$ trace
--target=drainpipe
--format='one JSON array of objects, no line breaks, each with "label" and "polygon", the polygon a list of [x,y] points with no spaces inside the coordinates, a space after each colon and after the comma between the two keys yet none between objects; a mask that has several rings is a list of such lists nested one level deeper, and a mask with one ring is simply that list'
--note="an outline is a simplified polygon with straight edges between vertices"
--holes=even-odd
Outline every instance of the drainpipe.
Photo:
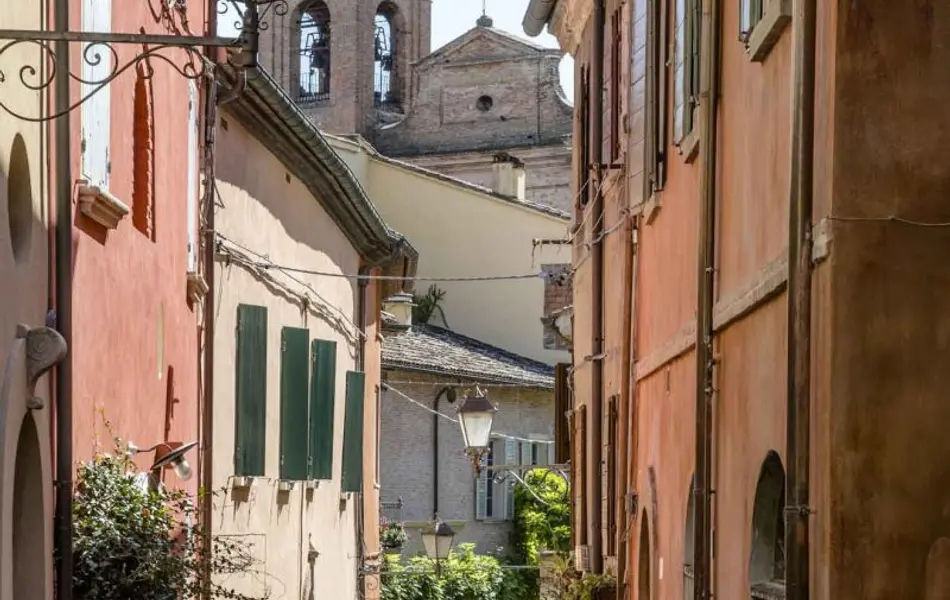
[{"label": "drainpipe", "polygon": [[810,409],[812,247],[813,170],[814,150],[816,33],[816,0],[797,0],[795,4],[794,26],[795,30],[794,113],[789,225],[789,266],[787,408],[786,535],[786,583],[788,600],[807,600],[810,594],[809,553],[809,513]]},{"label": "drainpipe", "polygon": [[699,292],[698,299],[696,353],[697,361],[695,473],[697,484],[693,490],[697,497],[694,532],[695,568],[694,599],[709,600],[712,596],[711,544],[712,464],[712,406],[714,390],[713,317],[716,234],[717,110],[720,80],[721,4],[720,0],[705,0],[702,18],[702,35],[703,45],[700,61],[701,92],[700,105],[702,113],[701,152],[702,168],[700,186],[701,203],[698,286]]},{"label": "drainpipe", "polygon": [[[361,489],[354,499],[356,514],[354,521],[357,564],[357,588],[360,594],[364,594],[366,546],[364,536],[365,502],[364,504],[365,477],[361,477]],[[364,372],[366,359],[366,317],[367,293],[369,280],[364,277],[370,274],[372,268],[364,266],[359,269],[357,304],[357,326],[360,333],[359,338],[356,366],[356,370]]]},{"label": "drainpipe", "polygon": [[[57,600],[71,600],[73,596],[72,498],[73,458],[72,413],[72,353],[68,352],[65,358],[56,368],[56,465],[55,550],[59,561],[56,583]],[[73,343],[72,328],[72,311],[73,271],[71,138],[70,125],[71,114],[55,119],[56,203],[55,242],[56,314],[57,329],[66,341],[68,347]],[[70,96],[69,72],[70,60],[69,44],[65,41],[56,41],[55,46],[57,65],[55,75],[54,106],[57,113],[69,106]],[[54,0],[54,29],[63,34],[69,30],[69,0]]]},{"label": "drainpipe", "polygon": [[439,407],[439,402],[443,395],[447,395],[447,400],[452,404],[456,398],[456,392],[454,387],[450,386],[445,386],[440,390],[435,398],[433,408],[434,412],[433,417],[433,478],[432,476],[433,494],[433,521],[438,517],[439,507],[439,428],[440,424]]},{"label": "drainpipe", "polygon": [[602,169],[603,155],[603,115],[602,102],[604,82],[604,50],[605,0],[595,0],[593,11],[593,32],[591,50],[591,139],[587,141],[592,145],[592,159],[597,185],[594,192],[591,217],[593,225],[592,240],[592,342],[592,394],[590,416],[590,449],[588,462],[587,497],[589,508],[588,539],[591,572],[602,573],[603,556],[602,547],[604,530],[602,521],[601,488],[603,473],[602,423],[603,405],[603,262],[603,216]]},{"label": "drainpipe", "polygon": [[627,544],[623,534],[628,531],[628,520],[636,517],[634,513],[628,511],[628,481],[636,481],[636,472],[629,469],[635,460],[633,453],[636,445],[632,441],[636,434],[635,385],[633,380],[634,332],[635,324],[637,251],[636,244],[637,228],[632,220],[630,226],[625,228],[627,257],[623,277],[623,333],[622,358],[621,363],[628,372],[622,375],[621,403],[619,409],[619,422],[618,441],[627,440],[621,458],[617,463],[617,475],[618,480],[617,493],[621,494],[618,504],[618,532],[622,535],[617,541],[617,563],[618,599],[626,598]]}]

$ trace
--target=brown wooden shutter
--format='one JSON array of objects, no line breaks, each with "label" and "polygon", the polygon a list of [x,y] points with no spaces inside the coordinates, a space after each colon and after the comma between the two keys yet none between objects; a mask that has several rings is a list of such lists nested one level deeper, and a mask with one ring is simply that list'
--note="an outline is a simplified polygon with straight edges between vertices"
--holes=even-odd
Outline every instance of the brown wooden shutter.
[{"label": "brown wooden shutter", "polygon": [[570,365],[561,362],[555,366],[555,442],[553,462],[557,464],[565,464],[570,458],[571,430],[569,424],[571,405],[570,391],[568,383]]},{"label": "brown wooden shutter", "polygon": [[604,441],[604,471],[602,480],[604,485],[603,512],[604,546],[607,556],[615,556],[617,548],[617,482],[618,407],[619,395],[609,396],[604,416],[603,432],[605,432]]},{"label": "brown wooden shutter", "polygon": [[575,444],[577,451],[577,459],[573,470],[576,474],[576,482],[575,495],[579,518],[576,526],[578,530],[578,545],[587,545],[587,530],[588,516],[586,491],[588,474],[587,470],[587,414],[586,405],[581,405],[577,411],[577,434]]}]

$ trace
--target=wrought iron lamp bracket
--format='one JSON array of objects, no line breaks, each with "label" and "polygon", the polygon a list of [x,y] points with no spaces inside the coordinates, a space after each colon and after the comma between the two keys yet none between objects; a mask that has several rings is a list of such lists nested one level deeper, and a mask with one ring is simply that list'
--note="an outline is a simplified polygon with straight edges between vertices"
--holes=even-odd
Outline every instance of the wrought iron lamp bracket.
[{"label": "wrought iron lamp bracket", "polygon": [[[213,48],[231,50],[226,61],[240,73],[257,68],[260,33],[269,29],[268,15],[285,16],[289,9],[287,0],[217,0],[216,20],[234,10],[236,35],[230,37],[166,34],[85,32],[38,30],[0,30],[0,109],[18,119],[30,122],[47,122],[70,113],[128,70],[142,66],[141,74],[148,79],[155,75],[151,59],[160,60],[186,79],[198,80],[211,75],[215,64],[203,54],[203,50]],[[48,114],[30,115],[10,104],[8,91],[17,86],[28,91],[42,92],[50,88],[60,72],[81,85],[79,97],[65,106],[55,106]],[[78,43],[83,45],[80,55],[82,65],[99,69],[92,77],[82,66],[78,74],[55,53],[56,42]],[[17,55],[12,49],[35,46],[38,54],[33,62],[29,62],[5,68],[3,57]],[[142,48],[129,58],[117,50],[119,45],[135,45]],[[175,8],[182,11],[185,0],[175,0]],[[183,27],[173,26],[169,28],[179,32]],[[161,19],[170,19],[164,13]]]}]

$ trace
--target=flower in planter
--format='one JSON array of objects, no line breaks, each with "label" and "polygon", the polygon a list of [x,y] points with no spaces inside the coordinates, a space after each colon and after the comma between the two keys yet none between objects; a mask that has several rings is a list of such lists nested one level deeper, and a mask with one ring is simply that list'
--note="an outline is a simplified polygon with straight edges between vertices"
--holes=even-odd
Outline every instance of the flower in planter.
[{"label": "flower in planter", "polygon": [[380,542],[382,547],[388,549],[400,549],[408,540],[408,536],[403,523],[391,521],[383,517],[380,527]]}]

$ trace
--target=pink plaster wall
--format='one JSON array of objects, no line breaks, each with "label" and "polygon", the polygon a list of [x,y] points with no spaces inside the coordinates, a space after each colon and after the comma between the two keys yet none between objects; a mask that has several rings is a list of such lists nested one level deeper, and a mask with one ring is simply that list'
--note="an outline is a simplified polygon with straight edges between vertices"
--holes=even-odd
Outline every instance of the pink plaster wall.
[{"label": "pink plaster wall", "polygon": [[[108,452],[112,444],[102,425],[102,416],[111,421],[116,435],[144,447],[163,441],[192,441],[198,439],[198,331],[196,315],[186,295],[187,217],[186,211],[189,82],[160,59],[151,59],[153,69],[155,236],[154,242],[133,227],[131,213],[120,222],[117,229],[109,232],[76,211],[74,237],[74,336],[70,347],[74,371],[74,459],[87,460],[92,456],[98,438]],[[134,68],[111,83],[111,193],[132,207],[132,152]],[[164,2],[153,0],[131,3],[113,3],[112,31],[170,33],[153,16],[149,5],[159,8]],[[79,111],[73,113],[73,173],[79,176]],[[189,3],[190,26],[200,31],[204,21],[202,2]],[[140,47],[129,45],[118,46],[122,62],[128,60]],[[75,26],[79,26],[81,5],[76,1],[71,8]],[[147,467],[154,456],[150,453],[137,458],[140,467]],[[184,61],[182,52],[170,52],[166,55],[179,65]],[[175,398],[170,413],[166,415],[166,396]],[[198,464],[197,451],[188,456],[192,465]],[[195,487],[197,477],[188,484]]]}]

